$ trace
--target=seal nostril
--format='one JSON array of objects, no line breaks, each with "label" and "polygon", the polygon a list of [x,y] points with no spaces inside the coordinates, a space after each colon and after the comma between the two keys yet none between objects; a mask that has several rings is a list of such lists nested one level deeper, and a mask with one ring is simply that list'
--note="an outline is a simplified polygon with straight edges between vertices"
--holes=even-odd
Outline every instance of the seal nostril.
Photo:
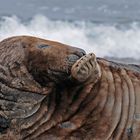
[{"label": "seal nostril", "polygon": [[78,49],[75,53],[77,56],[81,57],[87,54],[86,53],[84,50],[80,49]]},{"label": "seal nostril", "polygon": [[68,59],[68,61],[73,62],[77,61],[79,59],[87,53],[83,50],[81,49],[76,49],[76,51],[75,51],[67,57]]},{"label": "seal nostril", "polygon": [[85,55],[87,54],[84,52],[76,52],[76,55],[80,57],[84,56]]},{"label": "seal nostril", "polygon": [[81,52],[83,57],[85,55],[87,54],[85,52]]},{"label": "seal nostril", "polygon": [[68,56],[68,60],[72,62],[77,61],[79,58],[79,56],[74,54],[72,54]]},{"label": "seal nostril", "polygon": [[86,53],[83,49],[81,53],[84,55],[86,55]]}]

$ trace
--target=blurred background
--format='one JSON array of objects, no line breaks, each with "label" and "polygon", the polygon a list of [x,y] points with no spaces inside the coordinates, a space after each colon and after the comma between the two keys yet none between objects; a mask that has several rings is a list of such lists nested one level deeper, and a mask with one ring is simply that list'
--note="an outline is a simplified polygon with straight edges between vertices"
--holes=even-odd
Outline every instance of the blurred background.
[{"label": "blurred background", "polygon": [[0,40],[4,39],[11,36],[20,35],[30,35],[53,40],[59,41],[63,43],[82,48],[87,52],[93,52],[99,57],[104,57],[109,59],[113,59],[119,61],[139,63],[140,57],[140,0],[76,0],[0,0]]}]

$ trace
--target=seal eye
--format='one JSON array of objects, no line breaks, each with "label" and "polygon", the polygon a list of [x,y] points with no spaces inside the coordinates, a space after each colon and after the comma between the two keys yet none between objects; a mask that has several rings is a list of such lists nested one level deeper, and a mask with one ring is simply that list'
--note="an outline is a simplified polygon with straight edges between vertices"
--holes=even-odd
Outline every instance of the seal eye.
[{"label": "seal eye", "polygon": [[49,48],[53,46],[48,45],[44,44],[46,45],[39,45],[38,48],[42,49],[45,48]]}]

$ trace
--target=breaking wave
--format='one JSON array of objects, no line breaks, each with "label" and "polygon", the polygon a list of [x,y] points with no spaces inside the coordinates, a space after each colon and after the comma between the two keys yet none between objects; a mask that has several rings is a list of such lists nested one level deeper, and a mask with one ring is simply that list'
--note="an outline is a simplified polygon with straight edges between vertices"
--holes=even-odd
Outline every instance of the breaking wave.
[{"label": "breaking wave", "polygon": [[53,21],[42,15],[36,15],[36,16],[29,20],[25,22],[15,16],[7,17],[2,17],[0,20],[0,40],[4,39],[11,36],[20,35],[30,35],[47,39],[54,40],[74,46],[82,48],[88,53],[89,52],[93,52],[98,56],[103,57],[107,56],[108,57],[128,58],[140,59],[140,28],[139,24],[135,23],[132,23],[128,26],[123,25],[118,27],[117,25],[108,25],[101,23],[96,23],[87,21],[61,21],[57,20]]}]

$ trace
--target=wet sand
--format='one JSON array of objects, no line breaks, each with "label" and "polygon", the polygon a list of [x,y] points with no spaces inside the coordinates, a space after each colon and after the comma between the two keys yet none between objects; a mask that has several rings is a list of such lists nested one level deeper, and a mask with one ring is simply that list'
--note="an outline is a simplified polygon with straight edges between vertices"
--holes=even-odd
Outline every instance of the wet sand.
[{"label": "wet sand", "polygon": [[116,62],[120,63],[129,64],[133,64],[140,65],[140,60],[132,58],[121,58],[109,57],[105,57],[106,60],[107,58],[107,60]]}]

